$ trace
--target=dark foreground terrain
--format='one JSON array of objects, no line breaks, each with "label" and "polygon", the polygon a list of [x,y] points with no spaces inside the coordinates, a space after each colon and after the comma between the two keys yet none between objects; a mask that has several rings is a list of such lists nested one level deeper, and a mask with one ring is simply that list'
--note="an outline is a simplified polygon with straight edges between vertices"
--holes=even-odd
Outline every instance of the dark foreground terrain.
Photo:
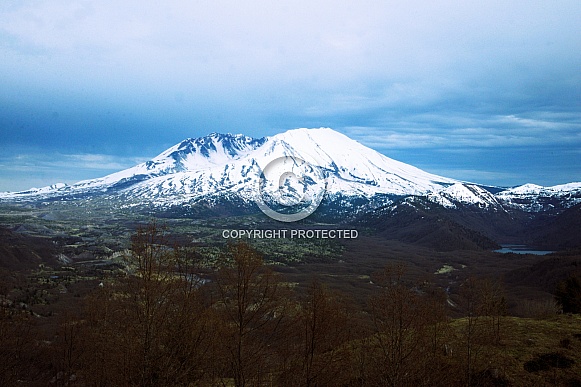
[{"label": "dark foreground terrain", "polygon": [[[224,239],[223,230],[252,229],[273,229],[281,226],[257,216],[219,217],[202,220],[171,218],[153,220],[152,215],[126,212],[95,213],[89,208],[49,211],[34,206],[2,207],[0,211],[0,386],[23,385],[183,385],[428,386],[473,385],[484,386],[581,385],[581,299],[581,251],[565,250],[546,255],[496,253],[478,238],[475,247],[443,249],[389,234],[392,224],[380,231],[363,224],[356,225],[357,239]],[[448,234],[445,227],[435,233],[417,232],[441,243],[444,237],[462,243],[473,236]],[[333,225],[304,222],[292,227],[307,229],[330,229]]]}]

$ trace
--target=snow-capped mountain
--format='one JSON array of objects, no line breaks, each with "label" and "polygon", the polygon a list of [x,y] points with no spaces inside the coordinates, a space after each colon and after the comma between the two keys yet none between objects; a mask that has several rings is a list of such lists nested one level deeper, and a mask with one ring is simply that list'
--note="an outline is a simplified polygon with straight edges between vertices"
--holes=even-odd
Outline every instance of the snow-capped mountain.
[{"label": "snow-capped mountain", "polygon": [[449,209],[471,206],[481,209],[498,211],[507,208],[519,208],[528,211],[541,211],[556,207],[567,208],[581,201],[581,183],[550,187],[527,185],[493,194],[490,189],[471,183],[467,183],[429,173],[381,154],[329,128],[314,129],[294,129],[273,136],[256,139],[241,135],[215,133],[196,139],[187,139],[166,150],[151,160],[128,169],[100,178],[82,181],[71,185],[57,184],[47,187],[12,193],[0,193],[0,201],[29,201],[99,197],[112,200],[117,199],[135,205],[144,205],[162,208],[192,204],[201,199],[218,198],[246,203],[255,202],[262,171],[274,160],[285,157],[304,160],[325,175],[327,202],[356,211],[353,198],[364,199],[365,205],[381,206],[393,199],[421,195],[431,202]]},{"label": "snow-capped mountain", "polygon": [[528,212],[557,211],[574,206],[575,205],[581,203],[581,182],[558,185],[550,187],[545,187],[533,184],[528,184],[508,189],[497,194],[498,199],[503,203],[509,206],[522,209]]},{"label": "snow-capped mountain", "polygon": [[437,191],[458,181],[431,174],[414,167],[389,158],[331,129],[294,129],[271,137],[255,139],[241,135],[215,134],[196,139],[188,139],[170,148],[151,160],[128,169],[101,178],[82,181],[72,185],[59,185],[20,192],[0,194],[2,199],[35,199],[87,194],[108,194],[169,204],[185,203],[198,197],[226,192],[235,193],[250,201],[255,193],[257,180],[263,168],[276,158],[288,156],[302,159],[324,170],[327,177],[327,193],[332,194],[339,193],[349,196],[372,196],[376,194],[405,195],[422,195]]}]

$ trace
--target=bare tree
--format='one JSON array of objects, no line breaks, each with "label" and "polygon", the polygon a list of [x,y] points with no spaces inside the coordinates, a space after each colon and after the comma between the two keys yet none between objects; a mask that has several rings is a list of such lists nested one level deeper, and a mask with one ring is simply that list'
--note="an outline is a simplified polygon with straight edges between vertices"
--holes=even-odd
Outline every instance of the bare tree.
[{"label": "bare tree", "polygon": [[280,337],[280,331],[285,323],[287,316],[286,290],[275,273],[264,265],[262,256],[248,244],[244,243],[230,244],[222,257],[222,266],[216,276],[217,301],[216,308],[223,317],[225,335],[222,342],[226,357],[225,372],[233,378],[236,386],[257,385],[273,377],[270,357],[275,355],[276,342]]},{"label": "bare tree", "polygon": [[351,338],[352,321],[351,317],[354,313],[352,305],[343,297],[315,279],[311,284],[306,295],[297,305],[296,323],[294,327],[296,332],[293,336],[294,364],[283,377],[280,384],[289,385],[312,386],[323,386],[343,383],[349,379],[350,375],[346,375],[350,370],[350,354],[345,346]]},{"label": "bare tree", "polygon": [[369,377],[371,385],[393,386],[408,385],[436,385],[442,382],[438,379],[442,374],[437,372],[440,366],[434,347],[439,337],[440,324],[445,318],[443,311],[439,306],[434,314],[433,308],[442,300],[422,289],[420,285],[406,280],[405,275],[405,267],[401,265],[386,267],[376,280],[380,287],[378,294],[370,299],[371,315],[375,331],[369,343],[371,351],[376,355],[371,358],[373,362]]},{"label": "bare tree", "polygon": [[209,310],[206,306],[200,279],[196,275],[190,250],[172,246],[163,228],[153,223],[138,230],[132,239],[131,255],[127,257],[128,276],[124,280],[108,282],[91,296],[87,309],[87,324],[92,347],[86,351],[86,364],[94,377],[98,377],[103,386],[112,382],[142,386],[185,385],[203,379],[206,362],[206,355],[210,349],[213,330],[207,319]]},{"label": "bare tree", "polygon": [[31,360],[27,358],[31,354],[32,342],[31,335],[33,323],[29,314],[21,309],[16,308],[5,296],[5,294],[0,294],[0,385],[5,386],[17,385],[17,381],[27,370],[27,363]]},{"label": "bare tree", "polygon": [[478,313],[486,320],[488,340],[495,344],[499,344],[501,339],[501,333],[502,319],[507,313],[506,297],[500,281],[488,278],[479,281],[477,283],[479,295]]},{"label": "bare tree", "polygon": [[60,316],[57,331],[51,347],[51,357],[53,361],[54,373],[53,381],[55,385],[68,385],[71,380],[77,380],[79,371],[82,369],[82,364],[83,352],[86,348],[83,321],[77,314],[66,312]]}]

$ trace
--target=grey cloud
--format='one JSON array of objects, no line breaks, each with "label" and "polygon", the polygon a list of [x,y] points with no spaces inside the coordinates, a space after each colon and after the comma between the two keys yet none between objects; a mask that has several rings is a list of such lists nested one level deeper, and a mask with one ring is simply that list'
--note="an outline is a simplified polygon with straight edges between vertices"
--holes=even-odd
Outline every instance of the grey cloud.
[{"label": "grey cloud", "polygon": [[[579,0],[458,2],[386,1],[337,2],[332,0],[287,2],[218,0],[209,2],[95,1],[48,0],[32,2],[7,1],[0,6],[0,73],[0,102],[10,101],[10,111],[0,110],[0,128],[7,146],[29,143],[68,154],[82,152],[107,154],[129,147],[136,156],[139,149],[150,149],[212,131],[242,131],[254,137],[302,126],[331,126],[380,151],[400,150],[493,149],[504,152],[518,148],[545,146],[581,148],[581,77],[581,37],[578,18],[581,8]],[[60,111],[59,119],[48,122],[39,112],[47,116]],[[72,159],[87,171],[91,163]],[[39,160],[48,169],[59,168]]]}]

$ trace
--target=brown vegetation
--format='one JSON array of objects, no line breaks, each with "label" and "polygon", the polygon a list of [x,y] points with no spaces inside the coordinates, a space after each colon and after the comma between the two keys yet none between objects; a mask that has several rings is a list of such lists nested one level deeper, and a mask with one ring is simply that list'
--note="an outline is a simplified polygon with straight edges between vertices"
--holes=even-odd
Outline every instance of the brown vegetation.
[{"label": "brown vegetation", "polygon": [[[215,271],[206,277],[196,264],[197,256],[192,250],[171,244],[163,228],[153,223],[139,229],[133,237],[125,274],[110,275],[101,282],[87,281],[87,288],[69,286],[66,301],[61,302],[40,286],[26,293],[22,280],[8,273],[1,274],[0,299],[0,385],[183,386],[196,385],[205,386],[377,386],[524,385],[579,382],[580,360],[574,356],[581,350],[579,318],[565,316],[545,322],[507,317],[507,297],[498,281],[469,277],[461,282],[454,300],[434,282],[415,273],[410,276],[405,265],[394,263],[370,278],[368,303],[365,307],[315,277],[306,288],[297,288],[284,276],[265,264],[260,253],[246,243],[231,244],[223,251]],[[456,312],[463,318],[450,319],[449,303],[455,303]],[[42,308],[30,308],[36,299],[43,300]],[[17,302],[26,295],[27,302]]]}]

